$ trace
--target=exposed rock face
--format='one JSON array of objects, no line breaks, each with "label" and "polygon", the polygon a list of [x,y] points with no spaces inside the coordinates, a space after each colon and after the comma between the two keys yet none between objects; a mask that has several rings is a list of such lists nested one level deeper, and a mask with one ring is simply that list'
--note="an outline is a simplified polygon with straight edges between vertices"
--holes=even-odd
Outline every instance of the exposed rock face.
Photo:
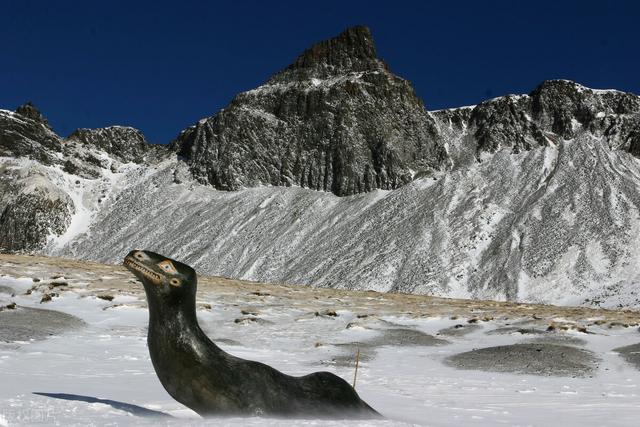
[{"label": "exposed rock face", "polygon": [[48,121],[43,115],[31,102],[27,102],[16,109],[16,113],[24,117],[35,121],[40,123],[44,125],[48,128],[51,129],[49,125]]},{"label": "exposed rock face", "polygon": [[25,104],[15,112],[0,110],[0,156],[19,157],[29,157],[35,159],[44,164],[55,163],[57,158],[54,153],[62,151],[62,141],[50,128],[40,113],[31,104]]},{"label": "exposed rock face", "polygon": [[535,147],[558,143],[560,139],[569,140],[574,138],[585,129],[594,135],[603,138],[611,148],[623,149],[638,154],[638,131],[640,127],[640,98],[633,94],[616,91],[591,90],[573,82],[562,80],[543,81],[529,96],[518,96],[512,95],[486,101],[473,108],[470,124],[475,127],[475,136],[479,151],[495,152],[502,147],[512,147],[515,153]]},{"label": "exposed rock face", "polygon": [[[143,135],[133,128],[115,127],[94,130],[79,129],[65,141],[52,131],[43,115],[32,104],[28,103],[18,108],[15,112],[0,110],[0,155],[11,159],[0,163],[0,251],[40,251],[50,239],[63,235],[71,223],[74,215],[87,215],[88,207],[100,203],[110,191],[108,185],[119,178],[113,175],[123,167],[122,163],[147,161],[153,163],[164,149],[157,149],[147,144]],[[100,193],[84,197],[84,188],[99,189]]]},{"label": "exposed rock face", "polygon": [[124,162],[134,162],[139,163],[143,161],[146,154],[152,150],[152,146],[148,144],[143,134],[135,128],[119,126],[110,126],[110,127],[94,129],[76,129],[66,140],[73,141],[98,148]]},{"label": "exposed rock face", "polygon": [[74,205],[68,197],[51,198],[51,194],[37,190],[30,193],[22,193],[11,203],[5,206],[0,218],[0,251],[32,251],[42,248],[46,243],[49,236],[63,234],[70,222],[74,210]]},{"label": "exposed rock face", "polygon": [[356,26],[333,39],[319,43],[306,51],[288,67],[258,88],[238,95],[226,109],[184,131],[172,144],[189,164],[194,176],[201,182],[207,182],[219,189],[230,190],[259,185],[290,186],[294,185],[331,192],[341,196],[381,189],[394,189],[411,181],[418,174],[428,174],[445,166],[447,156],[433,118],[427,114],[421,101],[415,94],[409,82],[390,73],[383,62],[378,59],[369,29]]}]

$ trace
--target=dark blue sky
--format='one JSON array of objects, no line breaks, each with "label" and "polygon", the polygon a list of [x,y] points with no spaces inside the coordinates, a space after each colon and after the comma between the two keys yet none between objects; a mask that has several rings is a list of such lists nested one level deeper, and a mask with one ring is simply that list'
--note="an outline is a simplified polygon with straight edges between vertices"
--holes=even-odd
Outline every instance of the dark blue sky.
[{"label": "dark blue sky", "polygon": [[65,136],[78,127],[99,127],[113,124],[130,125],[141,129],[151,142],[167,143],[182,129],[225,106],[238,92],[254,88],[289,63],[310,44],[336,35],[349,25],[364,24],[371,28],[379,53],[395,73],[411,81],[429,109],[475,104],[487,98],[510,93],[528,93],[544,79],[567,78],[595,88],[611,88],[640,93],[640,1],[566,1],[353,1],[279,2],[252,1],[202,2],[185,0],[147,2],[121,1],[56,1],[0,0],[0,108],[13,109],[29,99],[43,111],[57,132]]}]

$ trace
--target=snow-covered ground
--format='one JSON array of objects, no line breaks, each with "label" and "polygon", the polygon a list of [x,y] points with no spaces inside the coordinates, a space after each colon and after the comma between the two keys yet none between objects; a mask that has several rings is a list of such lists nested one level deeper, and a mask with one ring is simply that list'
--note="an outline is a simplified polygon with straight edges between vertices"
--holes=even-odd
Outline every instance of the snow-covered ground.
[{"label": "snow-covered ground", "polygon": [[[387,418],[377,421],[290,420],[258,418],[203,419],[172,399],[163,389],[154,372],[146,345],[147,312],[138,285],[131,282],[132,293],[105,287],[102,291],[116,297],[111,301],[100,299],[83,287],[81,279],[76,280],[72,290],[62,292],[49,303],[41,304],[42,292],[24,293],[34,285],[33,274],[26,271],[23,278],[12,277],[0,275],[0,285],[15,289],[15,296],[0,293],[0,306],[12,301],[23,307],[44,308],[69,313],[85,321],[87,326],[42,340],[0,344],[0,426],[44,424],[57,425],[375,425],[493,426],[497,425],[544,426],[636,425],[640,414],[640,372],[611,350],[640,342],[636,327],[612,327],[590,324],[588,334],[572,331],[553,334],[594,352],[600,360],[592,376],[580,377],[543,376],[456,369],[444,362],[447,357],[477,348],[531,341],[540,337],[519,333],[487,333],[509,325],[525,324],[519,319],[503,317],[481,321],[468,335],[438,335],[449,344],[436,346],[383,344],[373,347],[363,346],[356,387],[360,395]],[[439,331],[457,324],[468,325],[465,318],[453,316],[416,316],[402,310],[374,312],[384,302],[373,293],[368,317],[362,316],[364,306],[353,307],[342,293],[332,301],[313,299],[314,290],[301,287],[299,296],[277,297],[267,287],[263,294],[246,296],[246,292],[213,292],[204,284],[199,295],[199,318],[204,330],[225,350],[240,357],[258,360],[290,374],[301,375],[320,370],[329,370],[351,382],[354,373],[349,346],[334,345],[342,343],[366,342],[390,329],[412,330],[436,336]],[[84,279],[102,283],[115,278],[98,272]],[[334,307],[337,315],[322,315],[323,307]],[[52,267],[48,273],[65,272],[64,267]],[[261,321],[239,321],[253,316]],[[318,290],[318,296],[336,291]],[[144,409],[162,413],[154,416]]]}]

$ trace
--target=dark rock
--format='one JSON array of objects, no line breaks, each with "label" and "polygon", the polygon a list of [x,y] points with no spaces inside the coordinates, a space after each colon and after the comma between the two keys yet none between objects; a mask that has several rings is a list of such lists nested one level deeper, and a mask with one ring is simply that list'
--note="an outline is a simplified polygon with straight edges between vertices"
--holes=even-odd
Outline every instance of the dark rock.
[{"label": "dark rock", "polygon": [[41,304],[43,303],[50,302],[52,299],[52,294],[48,293],[45,293],[42,297],[40,302]]},{"label": "dark rock", "polygon": [[478,152],[493,152],[504,147],[511,147],[515,153],[543,145],[557,145],[561,139],[567,140],[576,137],[578,131],[587,130],[596,136],[602,137],[612,148],[619,148],[630,152],[636,156],[640,156],[640,98],[633,94],[616,91],[597,91],[582,86],[574,82],[562,80],[550,80],[542,83],[527,96],[508,96],[497,98],[483,102],[473,109],[469,122],[474,128]]},{"label": "dark rock", "polygon": [[47,239],[52,233],[59,235],[66,231],[71,219],[71,215],[76,211],[70,198],[50,194],[45,191],[34,191],[34,192],[20,194],[10,203],[5,206],[0,216],[0,251],[29,251],[39,249],[46,243]]},{"label": "dark rock", "polygon": [[12,310],[8,310],[0,311],[0,341],[10,342],[17,341],[25,341],[43,339],[52,335],[56,335],[72,329],[83,327],[86,324],[80,319],[71,315],[53,310],[37,309],[18,306]]},{"label": "dark rock", "polygon": [[335,310],[327,309],[324,310],[315,312],[315,316],[316,316],[337,317],[338,315]]},{"label": "dark rock", "polygon": [[544,330],[531,327],[528,328],[524,327],[512,327],[508,326],[506,327],[502,327],[491,330],[485,333],[488,335],[506,335],[510,334],[533,335],[538,335],[547,334],[548,332]]},{"label": "dark rock", "polygon": [[97,298],[107,301],[113,301],[114,297],[115,296],[104,294],[102,295],[97,295]]},{"label": "dark rock", "polygon": [[552,334],[539,335],[528,341],[534,343],[540,343],[555,344],[564,345],[583,346],[587,344],[585,340],[569,335],[556,333]]},{"label": "dark rock", "polygon": [[449,344],[448,340],[441,339],[417,330],[402,328],[394,328],[386,330],[379,336],[371,340],[367,341],[368,345],[377,347],[382,346],[437,346]]},{"label": "dark rock", "polygon": [[91,166],[76,159],[69,159],[64,162],[63,166],[63,170],[68,173],[82,177],[88,179],[95,179],[101,177],[100,171],[96,168]]},{"label": "dark rock", "polygon": [[538,375],[543,376],[560,376],[583,377],[592,374],[597,367],[598,360],[592,352],[582,349],[563,345],[540,343],[528,343],[484,348],[461,353],[447,358],[445,363],[460,369],[478,370],[496,372],[503,372]]},{"label": "dark rock", "polygon": [[269,325],[273,324],[273,322],[268,320],[256,317],[243,317],[239,318],[236,318],[233,323],[245,325],[254,323],[256,324],[265,325]]},{"label": "dark rock", "polygon": [[360,351],[358,359],[359,359],[359,363],[365,363],[374,359],[376,353],[375,349],[368,347],[359,348],[359,346],[355,344],[344,346],[348,351],[344,353],[333,356],[330,361],[322,362],[327,365],[333,365],[341,367],[354,367],[356,362],[356,357],[358,350]]},{"label": "dark rock", "polygon": [[360,350],[360,361],[364,362],[374,359],[378,347],[387,346],[439,346],[449,344],[449,342],[417,330],[402,328],[393,328],[382,331],[380,335],[371,339],[360,342],[343,343],[335,344],[335,346],[343,350],[343,354],[334,356],[331,360],[331,364],[335,364],[339,366],[349,366],[355,364],[355,355]]},{"label": "dark rock", "polygon": [[625,360],[636,368],[640,370],[640,343],[635,344],[617,348],[612,351],[620,354]]},{"label": "dark rock", "polygon": [[16,109],[16,113],[24,117],[42,124],[48,128],[51,129],[47,119],[43,115],[31,102],[27,102]]},{"label": "dark rock", "polygon": [[357,343],[349,343],[337,344],[338,346],[347,347],[353,347],[358,346],[362,348],[374,348],[382,346],[437,346],[449,344],[447,340],[441,339],[417,330],[404,328],[393,328],[382,331],[378,336],[371,339]]},{"label": "dark rock", "polygon": [[320,78],[330,77],[340,72],[361,71],[375,71],[380,69],[381,62],[378,58],[372,36],[369,29],[364,26],[356,26],[347,29],[335,38],[320,42],[305,51],[285,70],[290,72],[297,71],[303,73],[305,77],[314,76]]},{"label": "dark rock", "polygon": [[451,336],[463,336],[481,328],[481,326],[476,324],[456,324],[456,325],[440,330],[436,335]]},{"label": "dark rock", "polygon": [[251,295],[260,296],[270,296],[271,294],[266,292],[258,291],[254,291],[250,293]]},{"label": "dark rock", "polygon": [[[134,128],[121,126],[112,126],[110,127],[94,129],[77,129],[67,137],[67,141],[75,141],[81,144],[93,146],[98,148],[116,157],[124,162],[131,162],[142,163],[146,154],[155,149],[146,140],[142,132]],[[96,159],[99,166],[106,167],[105,165],[100,164],[100,160]]]},{"label": "dark rock", "polygon": [[59,161],[55,153],[61,152],[63,146],[62,141],[46,124],[39,120],[30,117],[31,114],[24,111],[27,115],[22,115],[17,113],[5,112],[0,112],[0,156],[19,157],[28,157],[37,160],[46,165],[56,164]]},{"label": "dark rock", "polygon": [[171,145],[188,163],[195,178],[222,190],[235,190],[243,187],[264,184],[279,186],[297,185],[317,190],[328,191],[343,196],[379,189],[393,189],[412,181],[414,174],[443,168],[447,156],[433,117],[428,114],[409,82],[390,73],[383,62],[377,57],[369,29],[358,27],[350,29],[333,39],[318,43],[303,53],[293,64],[271,78],[265,85],[237,96],[227,107],[211,118],[204,119],[181,133]]}]

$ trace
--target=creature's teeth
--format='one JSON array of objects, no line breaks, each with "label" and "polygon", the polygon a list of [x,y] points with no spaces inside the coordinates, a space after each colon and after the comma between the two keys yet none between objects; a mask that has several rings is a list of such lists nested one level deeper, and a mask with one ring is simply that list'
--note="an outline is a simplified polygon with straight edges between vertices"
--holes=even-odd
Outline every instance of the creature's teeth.
[{"label": "creature's teeth", "polygon": [[158,282],[162,281],[160,275],[130,259],[125,259],[124,265],[138,271],[148,278]]}]

